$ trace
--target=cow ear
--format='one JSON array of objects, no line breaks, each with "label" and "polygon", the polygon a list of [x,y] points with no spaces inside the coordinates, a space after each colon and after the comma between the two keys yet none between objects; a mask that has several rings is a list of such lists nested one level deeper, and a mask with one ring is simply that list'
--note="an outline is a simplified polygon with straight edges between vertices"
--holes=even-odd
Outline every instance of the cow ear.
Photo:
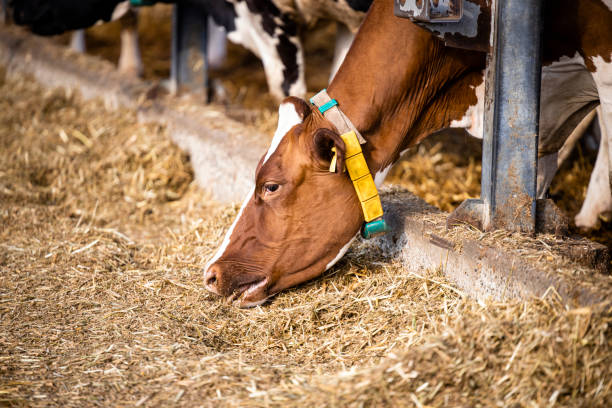
[{"label": "cow ear", "polygon": [[311,112],[311,106],[307,102],[300,98],[292,96],[289,96],[282,101],[281,105],[288,103],[293,104],[296,112],[299,117],[300,116],[302,123],[306,118]]},{"label": "cow ear", "polygon": [[[326,128],[320,128],[315,131],[313,139],[314,147],[314,151],[317,158],[325,163],[328,168],[335,154],[336,155],[335,172],[341,174],[344,170],[345,156],[346,148],[344,142],[338,133]],[[331,151],[333,147],[335,151]],[[334,171],[334,169],[330,169],[330,171]]]}]

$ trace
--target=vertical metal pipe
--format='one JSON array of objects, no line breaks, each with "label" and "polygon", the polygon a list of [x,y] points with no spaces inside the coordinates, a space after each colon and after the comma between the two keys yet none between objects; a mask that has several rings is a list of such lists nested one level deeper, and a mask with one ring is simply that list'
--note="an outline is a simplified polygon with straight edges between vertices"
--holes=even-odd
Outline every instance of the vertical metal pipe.
[{"label": "vertical metal pipe", "polygon": [[181,2],[174,6],[172,21],[171,74],[171,81],[174,92],[185,87],[196,92],[202,92],[205,97],[207,95],[208,67],[206,52],[207,24],[207,14],[199,8],[186,2]]},{"label": "vertical metal pipe", "polygon": [[8,0],[1,0],[0,9],[0,23],[7,24],[8,24],[9,17],[8,6]]},{"label": "vertical metal pipe", "polygon": [[484,204],[483,225],[485,229],[502,229],[515,230],[531,233],[535,232],[537,151],[541,70],[541,0],[493,0],[492,5],[492,50],[488,60],[483,143],[482,196]]}]

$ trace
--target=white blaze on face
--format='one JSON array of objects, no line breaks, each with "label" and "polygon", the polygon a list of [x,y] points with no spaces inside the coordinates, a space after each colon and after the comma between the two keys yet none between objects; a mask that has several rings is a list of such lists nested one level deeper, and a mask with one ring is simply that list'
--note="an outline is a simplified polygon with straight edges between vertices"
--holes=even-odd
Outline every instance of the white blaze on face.
[{"label": "white blaze on face", "polygon": [[[302,122],[302,119],[297,112],[292,102],[280,104],[279,111],[279,122],[270,147],[264,158],[263,165],[276,150],[284,137],[292,127]],[[221,245],[214,256],[206,265],[204,271],[208,270],[210,266],[214,264],[218,259],[222,257],[231,240],[231,236],[246,206],[255,192],[255,187],[253,186],[251,190],[247,195],[233,223],[227,232]]]},{"label": "white blaze on face", "polygon": [[294,103],[289,102],[279,105],[279,118],[278,125],[269,149],[263,161],[262,165],[265,164],[270,157],[276,150],[284,137],[289,131],[292,128],[296,125],[302,123],[302,119],[296,110]]},{"label": "white blaze on face", "polygon": [[255,188],[253,187],[246,197],[233,223],[230,227],[226,234],[222,243],[213,257],[206,265],[204,269],[204,272],[208,271],[209,267],[215,263],[224,253],[226,249],[230,243],[232,233],[240,218],[246,206],[250,200],[254,193]]}]

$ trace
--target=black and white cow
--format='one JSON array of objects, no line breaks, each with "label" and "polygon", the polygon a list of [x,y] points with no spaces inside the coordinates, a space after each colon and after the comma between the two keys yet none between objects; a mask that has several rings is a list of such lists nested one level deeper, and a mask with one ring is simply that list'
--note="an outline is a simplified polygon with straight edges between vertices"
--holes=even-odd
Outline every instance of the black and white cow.
[{"label": "black and white cow", "polygon": [[274,96],[279,99],[289,95],[303,96],[306,92],[303,49],[299,34],[299,27],[311,25],[319,19],[337,21],[339,25],[336,50],[337,56],[331,73],[335,72],[351,43],[352,38],[364,17],[371,0],[245,0],[192,0],[196,3],[202,5],[217,23],[225,28],[229,39],[233,42],[243,45],[262,60],[270,92]]},{"label": "black and white cow", "polygon": [[[338,43],[341,57],[345,53],[370,4],[371,0],[197,0],[184,1],[200,7],[213,19],[216,24],[224,28],[230,40],[247,48],[262,60],[270,93],[279,100],[288,95],[304,96],[306,92],[303,49],[299,34],[300,26],[313,24],[319,19],[326,19],[339,22],[343,28],[339,29]],[[14,10],[14,19],[18,24],[27,25],[36,33],[46,35],[56,34],[70,30],[89,27],[100,20],[109,21],[112,17],[119,0],[10,0]],[[333,66],[338,67],[342,58],[337,58]],[[176,3],[172,0],[161,0],[168,3]]]}]

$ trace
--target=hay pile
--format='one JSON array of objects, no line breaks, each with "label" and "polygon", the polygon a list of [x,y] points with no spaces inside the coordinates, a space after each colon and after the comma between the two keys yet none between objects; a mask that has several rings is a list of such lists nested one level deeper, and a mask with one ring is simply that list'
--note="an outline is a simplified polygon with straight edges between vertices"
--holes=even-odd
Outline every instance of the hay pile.
[{"label": "hay pile", "polygon": [[452,129],[443,133],[431,136],[417,147],[408,152],[402,160],[395,165],[387,178],[388,183],[400,185],[422,198],[428,203],[448,212],[452,211],[466,199],[480,196],[481,163],[480,165],[481,145],[477,139],[471,137],[462,130]]},{"label": "hay pile", "polygon": [[610,406],[612,402],[612,312],[603,306],[570,310],[559,303],[554,291],[543,299],[509,303],[476,302],[467,298],[435,271],[419,276],[382,259],[373,248],[360,243],[323,278],[282,294],[263,307],[240,311],[204,291],[201,268],[235,215],[236,207],[215,205],[194,185],[188,158],[170,143],[162,127],[136,124],[134,112],[107,112],[99,101],[85,102],[61,90],[45,91],[27,77],[7,78],[0,72],[0,404],[6,406],[155,406],[175,404],[187,406],[406,406]]}]

